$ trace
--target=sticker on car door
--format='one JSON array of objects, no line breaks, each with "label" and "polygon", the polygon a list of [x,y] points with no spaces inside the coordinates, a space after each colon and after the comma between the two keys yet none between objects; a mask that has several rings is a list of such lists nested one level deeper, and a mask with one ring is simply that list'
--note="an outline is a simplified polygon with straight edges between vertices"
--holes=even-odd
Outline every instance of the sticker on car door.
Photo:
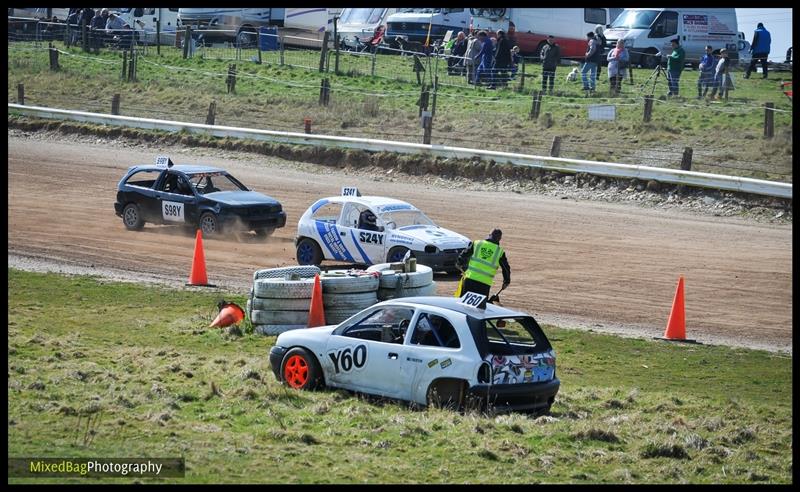
[{"label": "sticker on car door", "polygon": [[162,201],[162,216],[165,221],[181,222],[185,222],[184,213],[184,204],[179,202]]}]

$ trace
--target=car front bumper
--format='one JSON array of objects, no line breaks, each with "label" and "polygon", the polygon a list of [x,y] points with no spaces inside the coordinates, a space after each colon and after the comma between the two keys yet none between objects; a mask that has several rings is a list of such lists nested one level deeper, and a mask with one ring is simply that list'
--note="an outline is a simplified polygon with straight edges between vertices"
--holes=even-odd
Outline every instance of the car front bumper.
[{"label": "car front bumper", "polygon": [[277,380],[281,382],[280,369],[283,358],[287,351],[286,347],[274,346],[270,350],[269,359],[271,368]]},{"label": "car front bumper", "polygon": [[444,250],[434,253],[427,253],[423,251],[415,251],[413,252],[418,264],[422,264],[428,266],[435,271],[447,270],[451,271],[456,270],[456,261],[462,250]]},{"label": "car front bumper", "polygon": [[548,409],[553,403],[560,386],[560,380],[555,378],[550,381],[544,382],[513,384],[475,385],[469,388],[468,392],[470,396],[479,398],[483,400],[496,411],[540,411]]}]

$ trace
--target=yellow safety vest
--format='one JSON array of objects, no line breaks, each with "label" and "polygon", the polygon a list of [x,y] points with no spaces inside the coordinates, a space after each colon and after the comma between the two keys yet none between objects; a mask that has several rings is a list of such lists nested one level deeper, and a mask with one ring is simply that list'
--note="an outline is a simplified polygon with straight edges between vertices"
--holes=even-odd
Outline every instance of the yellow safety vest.
[{"label": "yellow safety vest", "polygon": [[480,240],[473,243],[473,253],[469,261],[468,267],[464,277],[491,286],[495,275],[499,266],[499,261],[503,254],[503,249],[498,245],[489,241],[484,240]]}]

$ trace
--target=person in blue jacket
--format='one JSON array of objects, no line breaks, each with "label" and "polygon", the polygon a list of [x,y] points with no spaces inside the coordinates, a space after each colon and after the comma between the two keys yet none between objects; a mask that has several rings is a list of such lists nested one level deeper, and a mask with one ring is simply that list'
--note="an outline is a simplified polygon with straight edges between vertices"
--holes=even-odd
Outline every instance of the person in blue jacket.
[{"label": "person in blue jacket", "polygon": [[762,78],[766,79],[768,74],[767,59],[770,51],[771,37],[769,32],[764,27],[763,23],[758,23],[754,35],[750,51],[752,54],[751,62],[746,71],[744,78],[746,79],[750,77],[751,72],[755,70],[756,64],[760,59],[762,66]]},{"label": "person in blue jacket", "polygon": [[485,77],[488,78],[488,84],[489,88],[494,88],[494,78],[492,74],[494,62],[494,48],[492,43],[485,31],[480,31],[478,35],[478,41],[481,42],[481,49],[478,55],[478,66],[476,70],[475,83],[476,86],[481,85],[481,79]]}]

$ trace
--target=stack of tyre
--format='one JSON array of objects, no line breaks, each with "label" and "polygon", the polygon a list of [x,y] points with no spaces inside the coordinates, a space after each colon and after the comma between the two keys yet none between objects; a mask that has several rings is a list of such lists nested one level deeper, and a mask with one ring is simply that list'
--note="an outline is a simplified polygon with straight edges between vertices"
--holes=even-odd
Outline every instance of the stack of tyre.
[{"label": "stack of tyre", "polygon": [[430,267],[423,265],[417,265],[415,272],[399,272],[392,269],[392,264],[388,263],[374,265],[368,268],[366,272],[376,272],[380,274],[379,287],[377,291],[377,296],[379,301],[403,297],[426,296],[436,296],[436,284],[433,280],[433,272]]},{"label": "stack of tyre", "polygon": [[320,275],[323,297],[323,304],[326,323],[331,324],[338,324],[362,310],[373,305],[378,302],[377,292],[379,285],[379,275],[375,273],[369,273],[362,270],[330,270]]},{"label": "stack of tyre", "polygon": [[247,312],[256,333],[267,335],[276,335],[288,330],[307,327],[308,317],[315,275],[320,274],[320,269],[315,266],[296,266],[258,270],[254,273],[253,284],[247,304]]}]

